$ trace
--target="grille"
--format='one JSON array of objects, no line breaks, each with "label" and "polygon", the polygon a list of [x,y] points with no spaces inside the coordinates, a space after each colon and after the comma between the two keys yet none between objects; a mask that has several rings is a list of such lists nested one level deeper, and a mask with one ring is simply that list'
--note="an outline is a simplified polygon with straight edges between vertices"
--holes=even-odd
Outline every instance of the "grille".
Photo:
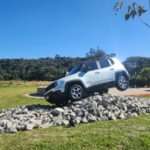
[{"label": "grille", "polygon": [[51,89],[56,87],[57,83],[55,82],[52,83],[44,90],[47,91]]}]

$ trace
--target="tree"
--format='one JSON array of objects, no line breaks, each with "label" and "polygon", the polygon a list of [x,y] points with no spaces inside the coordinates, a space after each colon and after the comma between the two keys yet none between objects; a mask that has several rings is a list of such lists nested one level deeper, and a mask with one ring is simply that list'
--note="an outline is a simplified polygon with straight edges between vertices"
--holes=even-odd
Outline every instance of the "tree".
[{"label": "tree", "polygon": [[125,16],[124,14],[125,20],[128,20],[132,18],[133,19],[137,17],[140,19],[141,23],[142,23],[149,28],[150,28],[150,24],[146,22],[142,19],[142,16],[150,10],[150,0],[147,0],[148,4],[147,3],[148,7],[143,5],[143,4],[140,3],[139,5],[138,0],[131,1],[123,0],[117,0],[114,6],[114,9],[117,14],[121,9],[122,11],[124,7],[125,11]]},{"label": "tree", "polygon": [[125,62],[124,63],[124,64],[129,72],[130,76],[130,85],[133,86],[138,86],[142,87],[148,83],[143,74],[142,72],[141,74],[143,68],[150,68],[150,58],[148,57],[130,57],[128,58],[127,58]]},{"label": "tree", "polygon": [[150,67],[146,67],[142,69],[138,77],[139,78],[146,84],[144,85],[146,85],[150,86]]},{"label": "tree", "polygon": [[106,54],[104,50],[97,48],[98,49],[91,48],[87,54],[86,55],[87,58],[100,58],[105,56]]},{"label": "tree", "polygon": [[[59,55],[57,55],[53,58],[48,58],[30,59],[0,59],[0,80],[43,80],[54,80],[59,78],[63,76],[68,69],[69,68],[86,60],[88,59],[84,57],[70,58],[72,57],[63,57]],[[105,55],[105,52],[99,49],[91,49],[88,54],[88,57],[101,56]]]}]

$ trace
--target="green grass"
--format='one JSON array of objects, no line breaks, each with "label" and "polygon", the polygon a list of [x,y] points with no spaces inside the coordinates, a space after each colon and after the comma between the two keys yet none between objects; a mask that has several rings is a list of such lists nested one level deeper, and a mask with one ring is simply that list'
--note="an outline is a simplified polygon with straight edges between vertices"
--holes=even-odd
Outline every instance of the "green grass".
[{"label": "green grass", "polygon": [[[16,134],[0,134],[0,150],[67,150],[110,150],[150,150],[150,115],[144,115],[139,117],[126,120],[110,121],[102,121],[94,123],[86,124],[80,124],[74,128],[60,127],[51,127],[47,129],[36,129],[31,131],[23,132],[19,132]],[[48,103],[43,100],[37,100],[30,98],[24,97],[24,94],[30,92],[35,91],[38,84],[34,83],[16,84],[15,82],[10,84],[0,83],[0,108],[7,108],[27,104],[43,104],[47,105]]]},{"label": "green grass", "polygon": [[21,82],[17,82],[14,81],[10,82],[0,82],[0,109],[5,108],[15,107],[19,105],[37,104],[39,103],[40,104],[48,104],[45,100],[41,99],[28,98],[24,95],[30,93],[35,92],[38,86],[39,86],[38,81],[37,83],[35,82],[31,83],[33,82],[25,82],[27,83]]}]

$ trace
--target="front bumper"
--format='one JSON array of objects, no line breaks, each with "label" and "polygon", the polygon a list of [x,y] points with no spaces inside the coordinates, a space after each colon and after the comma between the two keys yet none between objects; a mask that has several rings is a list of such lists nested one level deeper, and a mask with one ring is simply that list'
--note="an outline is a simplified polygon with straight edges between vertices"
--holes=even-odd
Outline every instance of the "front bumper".
[{"label": "front bumper", "polygon": [[62,96],[65,95],[64,88],[61,86],[60,86],[55,82],[51,84],[46,88],[44,95],[44,97],[45,97],[53,95],[58,95]]},{"label": "front bumper", "polygon": [[59,91],[54,91],[56,92],[52,91],[51,91],[45,95],[44,98],[49,102],[54,103],[58,100],[62,100],[62,101],[68,97],[63,93]]}]

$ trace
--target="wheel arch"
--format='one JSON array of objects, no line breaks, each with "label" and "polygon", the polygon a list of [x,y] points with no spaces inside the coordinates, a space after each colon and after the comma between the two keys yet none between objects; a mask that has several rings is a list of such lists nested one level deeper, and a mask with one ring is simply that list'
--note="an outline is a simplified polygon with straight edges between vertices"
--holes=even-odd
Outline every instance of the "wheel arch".
[{"label": "wheel arch", "polygon": [[119,71],[115,73],[115,80],[116,82],[118,78],[120,75],[124,75],[129,81],[129,75],[124,71]]},{"label": "wheel arch", "polygon": [[82,81],[78,80],[73,80],[75,81],[70,81],[66,83],[65,88],[65,93],[68,94],[69,87],[74,84],[79,84],[85,89],[86,89]]}]

